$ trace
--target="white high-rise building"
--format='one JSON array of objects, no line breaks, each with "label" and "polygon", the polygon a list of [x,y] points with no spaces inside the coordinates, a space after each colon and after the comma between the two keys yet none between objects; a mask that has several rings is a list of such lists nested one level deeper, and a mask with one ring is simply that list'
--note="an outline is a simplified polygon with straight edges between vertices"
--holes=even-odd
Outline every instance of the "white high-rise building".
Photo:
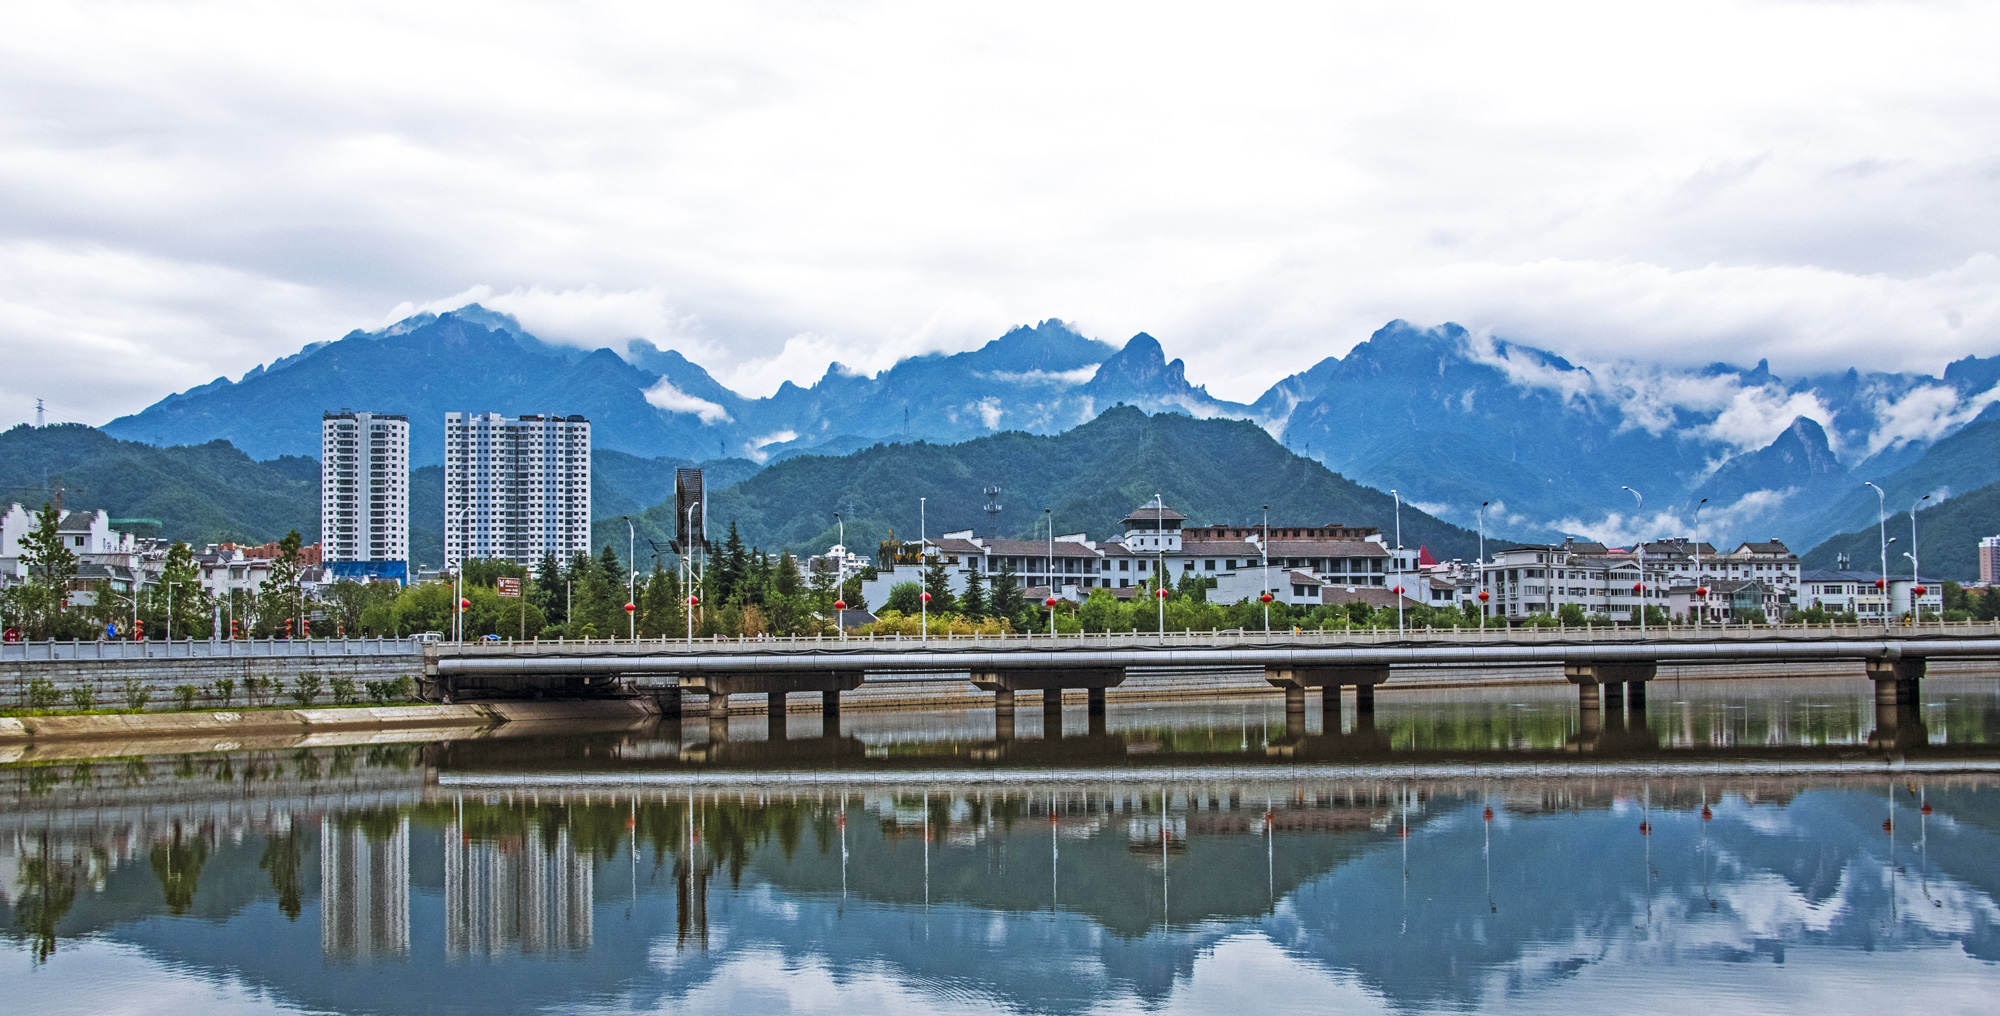
[{"label": "white high-rise building", "polygon": [[405,578],[409,549],[409,426],[406,416],[342,410],[322,415],[321,537],[323,560],[333,565],[337,576],[352,578]]},{"label": "white high-rise building", "polygon": [[590,422],[582,416],[531,415],[511,418],[498,414],[446,413],[445,564],[455,570],[464,559],[497,558],[534,568],[547,553],[562,561],[589,550],[591,511]]}]

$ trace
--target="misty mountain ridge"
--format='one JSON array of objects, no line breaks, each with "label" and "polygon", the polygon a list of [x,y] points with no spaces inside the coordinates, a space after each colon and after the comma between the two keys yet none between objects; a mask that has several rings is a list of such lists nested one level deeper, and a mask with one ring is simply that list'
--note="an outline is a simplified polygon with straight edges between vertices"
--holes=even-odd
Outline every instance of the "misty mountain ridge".
[{"label": "misty mountain ridge", "polygon": [[[1970,490],[1985,484],[1983,412],[2000,403],[2000,357],[1956,360],[1940,377],[1852,370],[1785,380],[1766,363],[1678,369],[1629,362],[1583,366],[1555,353],[1447,324],[1429,328],[1393,321],[1353,348],[1280,379],[1250,404],[1213,397],[1152,335],[1141,332],[1119,347],[1087,337],[1057,318],[1015,328],[973,350],[911,357],[870,377],[833,363],[810,387],[786,383],[767,398],[738,394],[678,351],[633,338],[622,353],[544,342],[508,316],[475,304],[317,343],[232,381],[222,377],[106,425],[112,436],[164,446],[227,439],[256,458],[317,454],[319,413],[348,406],[412,417],[412,466],[441,463],[445,411],[580,413],[592,419],[594,446],[643,458],[740,459],[767,464],[808,452],[846,454],[886,441],[958,442],[1009,431],[1059,435],[1122,403],[1148,411],[1251,421],[1291,448],[1362,484],[1388,490],[1457,525],[1474,525],[1482,501],[1489,531],[1531,540],[1581,533],[1616,541],[1686,531],[1696,499],[1709,497],[1700,522],[1710,538],[1780,536],[1801,546],[1855,526],[1863,478]],[[1623,485],[1646,493],[1643,513]]]}]

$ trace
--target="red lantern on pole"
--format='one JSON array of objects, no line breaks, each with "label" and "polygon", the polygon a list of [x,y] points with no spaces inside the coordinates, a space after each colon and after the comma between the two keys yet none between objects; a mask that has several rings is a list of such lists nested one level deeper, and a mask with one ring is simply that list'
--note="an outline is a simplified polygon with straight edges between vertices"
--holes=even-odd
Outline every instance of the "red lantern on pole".
[{"label": "red lantern on pole", "polygon": [[1404,593],[1404,587],[1398,585],[1391,588],[1393,593],[1400,596]]},{"label": "red lantern on pole", "polygon": [[1705,586],[1701,586],[1696,588],[1695,592],[1697,596],[1705,599],[1709,592],[1708,588]]},{"label": "red lantern on pole", "polygon": [[1885,587],[1885,579],[1878,578],[1874,584],[1876,588],[1881,589]]},{"label": "red lantern on pole", "polygon": [[1156,597],[1163,599],[1167,597],[1168,594],[1164,587],[1155,591]]},{"label": "red lantern on pole", "polygon": [[926,591],[920,593],[920,600],[926,604],[931,601],[932,597],[930,593]]},{"label": "red lantern on pole", "polygon": [[1047,607],[1051,608],[1055,607],[1058,601],[1055,597],[1052,595],[1045,599],[1044,604]]},{"label": "red lantern on pole", "polygon": [[1267,591],[1260,596],[1260,601],[1267,604],[1273,602],[1274,598],[1272,594]]},{"label": "red lantern on pole", "polygon": [[624,605],[624,610],[629,614],[633,613],[636,609],[635,603],[627,601],[629,602]]},{"label": "red lantern on pole", "polygon": [[1489,592],[1482,590],[1477,595],[1478,600],[1483,604],[1490,599]]},{"label": "red lantern on pole", "polygon": [[1927,588],[1922,585],[1913,586],[1913,592],[1915,596],[1920,597],[1926,594]]},{"label": "red lantern on pole", "polygon": [[1635,583],[1632,588],[1632,592],[1636,595],[1642,593],[1643,589],[1643,585],[1639,583]]},{"label": "red lantern on pole", "polygon": [[687,598],[687,602],[690,607],[698,605],[700,601],[696,595],[689,595]]},{"label": "red lantern on pole", "polygon": [[461,611],[469,608],[469,599],[462,599],[459,602],[459,607]]},{"label": "red lantern on pole", "polygon": [[837,610],[845,610],[847,606],[844,600],[836,600],[832,607]]}]

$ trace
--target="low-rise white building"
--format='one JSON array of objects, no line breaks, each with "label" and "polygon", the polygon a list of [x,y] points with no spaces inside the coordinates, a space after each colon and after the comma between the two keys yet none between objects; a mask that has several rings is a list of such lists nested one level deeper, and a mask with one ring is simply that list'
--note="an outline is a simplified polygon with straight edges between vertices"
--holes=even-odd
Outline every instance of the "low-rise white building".
[{"label": "low-rise white building", "polygon": [[1122,533],[1098,542],[1079,532],[1035,540],[979,538],[970,530],[950,532],[918,544],[887,544],[878,556],[876,578],[862,586],[868,604],[880,608],[896,584],[920,582],[925,561],[942,560],[952,593],[962,593],[969,575],[977,571],[987,580],[1004,569],[1011,571],[1023,590],[1078,601],[1100,587],[1129,594],[1161,572],[1172,586],[1189,577],[1210,581],[1209,600],[1222,603],[1256,600],[1268,589],[1275,600],[1303,606],[1360,599],[1359,590],[1404,588],[1410,605],[1423,602],[1429,577],[1418,565],[1418,550],[1391,548],[1375,528],[1343,525],[1187,526],[1185,514],[1157,503],[1134,508],[1121,522]]}]

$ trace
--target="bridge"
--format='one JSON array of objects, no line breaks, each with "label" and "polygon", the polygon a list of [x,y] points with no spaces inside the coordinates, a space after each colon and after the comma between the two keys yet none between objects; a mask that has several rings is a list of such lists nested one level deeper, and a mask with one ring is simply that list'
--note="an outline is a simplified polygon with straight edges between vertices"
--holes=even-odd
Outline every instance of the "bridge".
[{"label": "bridge", "polygon": [[1316,692],[1331,729],[1337,730],[1344,689],[1352,688],[1358,713],[1371,714],[1376,688],[1390,681],[1397,669],[1559,667],[1577,690],[1582,726],[1598,726],[1605,710],[1644,712],[1647,685],[1662,664],[1724,666],[1752,663],[1855,663],[1856,674],[1874,682],[1878,717],[1888,730],[1915,707],[1929,659],[2000,661],[2000,623],[1926,625],[1679,627],[1640,632],[1629,629],[1529,629],[1256,633],[1094,634],[911,638],[769,638],[756,640],[601,642],[505,642],[428,646],[425,669],[449,695],[462,689],[519,687],[553,680],[585,685],[646,679],[705,696],[711,721],[725,718],[731,695],[765,695],[771,716],[783,717],[787,695],[819,693],[830,730],[836,728],[841,693],[870,682],[912,675],[958,675],[994,695],[996,728],[1003,739],[1011,736],[1018,692],[1040,696],[1046,721],[1059,730],[1062,691],[1083,689],[1093,722],[1104,715],[1106,689],[1119,686],[1137,668],[1204,668],[1257,671],[1284,694],[1287,719],[1302,729],[1309,695]]}]

